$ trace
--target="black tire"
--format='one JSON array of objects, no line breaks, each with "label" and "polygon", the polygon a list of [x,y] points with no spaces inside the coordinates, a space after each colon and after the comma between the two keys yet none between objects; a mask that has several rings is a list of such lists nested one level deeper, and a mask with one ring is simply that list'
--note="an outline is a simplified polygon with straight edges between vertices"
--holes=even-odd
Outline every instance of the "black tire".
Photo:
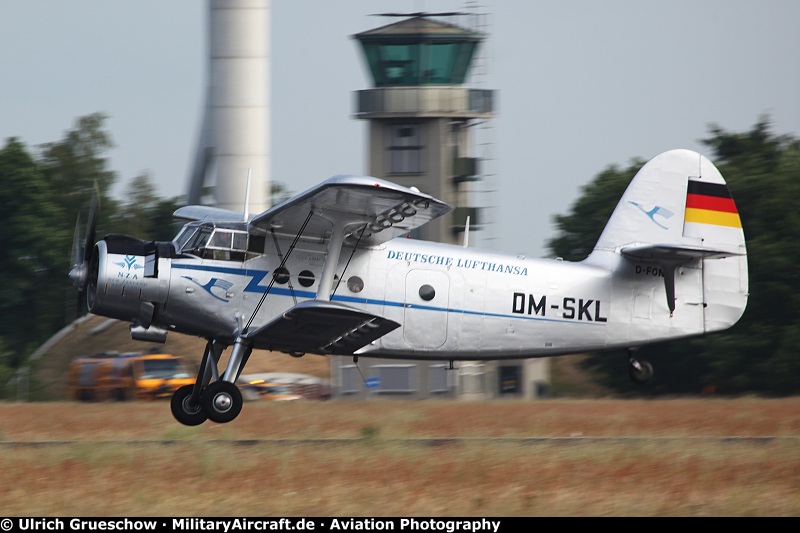
[{"label": "black tire", "polygon": [[237,386],[232,383],[224,381],[215,381],[208,386],[202,395],[201,402],[203,409],[210,420],[219,423],[226,423],[231,421],[239,415],[243,406],[243,397]]},{"label": "black tire", "polygon": [[175,391],[171,399],[171,411],[176,420],[185,425],[190,426],[194,426],[199,425],[209,419],[201,405],[202,401],[195,404],[191,402],[191,396],[193,391],[194,385],[185,385]]},{"label": "black tire", "polygon": [[629,372],[632,380],[636,383],[642,385],[647,383],[653,378],[654,372],[653,366],[649,361],[643,360],[638,360],[638,365],[631,363]]}]

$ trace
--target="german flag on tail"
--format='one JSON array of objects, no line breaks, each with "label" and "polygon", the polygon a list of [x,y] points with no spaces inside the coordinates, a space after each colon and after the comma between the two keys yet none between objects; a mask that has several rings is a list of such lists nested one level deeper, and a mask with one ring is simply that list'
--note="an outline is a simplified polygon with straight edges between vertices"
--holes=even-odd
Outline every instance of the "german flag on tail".
[{"label": "german flag on tail", "polygon": [[685,223],[695,223],[706,224],[736,228],[742,228],[741,221],[735,204],[727,185],[720,183],[703,182],[689,179],[686,200]]}]

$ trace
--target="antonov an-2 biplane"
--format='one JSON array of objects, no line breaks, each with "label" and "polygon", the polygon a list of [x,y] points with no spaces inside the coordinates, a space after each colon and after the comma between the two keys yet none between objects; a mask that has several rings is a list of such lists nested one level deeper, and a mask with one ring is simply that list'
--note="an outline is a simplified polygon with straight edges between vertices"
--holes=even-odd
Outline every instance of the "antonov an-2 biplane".
[{"label": "antonov an-2 biplane", "polygon": [[[633,178],[590,255],[581,262],[529,258],[407,238],[413,229],[449,212],[452,207],[422,192],[373,177],[337,176],[257,215],[205,206],[182,206],[174,216],[188,221],[172,242],[143,241],[126,235],[110,234],[95,244],[96,202],[89,217],[89,230],[70,275],[74,285],[86,294],[88,309],[93,314],[129,321],[133,339],[164,342],[170,330],[208,340],[195,384],[178,389],[170,404],[176,420],[187,425],[232,421],[244,404],[235,382],[254,349],[280,351],[295,356],[310,354],[448,361],[543,357],[599,350],[627,349],[632,379],[644,383],[652,377],[652,365],[635,357],[635,350],[645,344],[724,330],[739,321],[748,299],[748,274],[745,241],[738,211],[723,177],[707,158],[690,150],[671,150],[652,158]],[[232,346],[225,369],[218,368],[222,352]]]}]

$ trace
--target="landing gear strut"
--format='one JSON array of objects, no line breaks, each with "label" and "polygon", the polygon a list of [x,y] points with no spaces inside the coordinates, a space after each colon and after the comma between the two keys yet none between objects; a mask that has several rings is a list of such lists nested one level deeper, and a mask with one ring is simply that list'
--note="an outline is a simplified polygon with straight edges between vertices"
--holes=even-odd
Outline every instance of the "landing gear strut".
[{"label": "landing gear strut", "polygon": [[638,384],[644,384],[648,382],[652,379],[654,372],[652,365],[649,361],[642,359],[638,359],[634,356],[637,349],[633,348],[628,349],[629,363],[630,366],[629,371],[629,375],[634,382]]},{"label": "landing gear strut", "polygon": [[208,419],[218,423],[226,423],[235,419],[244,407],[242,394],[234,383],[248,359],[253,347],[240,337],[236,342],[224,375],[220,376],[217,367],[224,345],[209,339],[200,367],[195,384],[182,386],[173,395],[171,401],[171,411],[177,421],[188,426],[200,425]]}]

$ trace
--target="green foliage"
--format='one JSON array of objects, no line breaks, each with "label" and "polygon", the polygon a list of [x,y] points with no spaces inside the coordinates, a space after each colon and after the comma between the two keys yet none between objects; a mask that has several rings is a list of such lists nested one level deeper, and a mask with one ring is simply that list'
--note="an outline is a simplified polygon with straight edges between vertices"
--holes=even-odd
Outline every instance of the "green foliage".
[{"label": "green foliage", "polygon": [[800,334],[800,319],[794,311],[800,307],[800,295],[796,292],[800,282],[797,266],[800,262],[800,243],[797,238],[800,227],[800,214],[797,209],[797,202],[800,197],[800,141],[790,136],[778,136],[771,133],[768,118],[762,118],[749,132],[731,133],[714,126],[712,130],[714,136],[704,142],[714,151],[718,167],[728,181],[740,212],[747,242],[750,283],[750,298],[743,318],[731,331],[717,337],[717,344],[709,346],[707,356],[715,355],[709,379],[720,392],[736,394],[750,392],[777,395],[800,394],[800,360],[796,355]]},{"label": "green foliage", "polygon": [[[800,278],[797,267],[800,262],[800,211],[796,208],[800,193],[800,142],[789,136],[777,136],[771,133],[768,119],[762,117],[751,130],[743,133],[730,133],[714,125],[710,129],[711,136],[702,142],[711,149],[710,157],[727,181],[738,206],[747,241],[750,287],[748,306],[742,319],[730,330],[700,338],[670,342],[643,348],[638,355],[651,361],[656,369],[654,380],[643,388],[632,383],[628,377],[626,354],[592,354],[584,364],[607,386],[624,395],[693,394],[708,391],[733,395],[743,394],[788,395],[800,393],[800,358],[795,356],[800,339],[800,320],[794,310],[800,308]],[[554,255],[578,261],[588,255],[630,180],[642,165],[640,161],[623,170],[612,167],[601,173],[587,186],[569,214],[556,217],[558,235],[548,243]]]},{"label": "green foliage", "polygon": [[288,190],[284,183],[273,181],[271,183],[270,197],[271,195],[271,205],[274,206],[287,200],[292,197],[292,192]]},{"label": "green foliage", "polygon": [[101,204],[99,228],[107,226],[105,213],[113,212],[113,202],[107,196],[116,178],[115,173],[108,169],[108,161],[104,156],[105,152],[114,146],[110,136],[103,128],[107,117],[102,112],[78,118],[73,129],[67,131],[62,141],[43,144],[39,165],[50,187],[58,193],[59,203],[68,217],[74,219],[76,213],[86,213],[95,187],[100,190]]},{"label": "green foliage", "polygon": [[172,213],[178,206],[177,201],[157,198],[147,175],[136,178],[130,186],[130,203],[120,207],[108,194],[116,178],[105,155],[113,145],[110,135],[104,130],[106,115],[98,113],[79,118],[61,140],[40,146],[38,155],[31,153],[18,139],[10,138],[0,152],[0,214],[0,223],[4,229],[4,253],[0,255],[0,270],[5,278],[0,290],[0,345],[4,348],[0,362],[0,381],[10,369],[20,365],[32,351],[77,315],[77,294],[66,276],[74,262],[73,245],[77,221],[80,225],[80,245],[85,235],[89,208],[95,189],[99,194],[98,238],[107,233],[143,230],[138,236],[169,241],[175,234]]},{"label": "green foliage", "polygon": [[554,219],[557,232],[557,236],[548,241],[548,246],[556,257],[560,257],[568,261],[579,261],[585,259],[592,250],[612,212],[628,184],[644,162],[639,160],[631,161],[628,168],[621,170],[615,166],[610,166],[587,185],[582,188],[582,194],[573,205],[569,215],[556,215]]},{"label": "green foliage", "polygon": [[4,229],[4,248],[0,258],[0,270],[4,277],[0,290],[0,341],[9,353],[9,363],[15,367],[21,357],[63,324],[64,273],[68,270],[70,237],[63,227],[64,214],[57,200],[60,196],[58,189],[53,187],[22,143],[12,137],[0,152],[0,205],[5,206],[0,212],[0,223]]},{"label": "green foliage", "polygon": [[113,227],[123,229],[117,233],[124,233],[147,240],[170,241],[177,233],[180,228],[180,224],[173,216],[174,211],[180,206],[178,198],[164,200],[157,196],[149,174],[144,174],[133,178],[125,194],[126,202],[118,207],[112,215],[111,223]]}]

